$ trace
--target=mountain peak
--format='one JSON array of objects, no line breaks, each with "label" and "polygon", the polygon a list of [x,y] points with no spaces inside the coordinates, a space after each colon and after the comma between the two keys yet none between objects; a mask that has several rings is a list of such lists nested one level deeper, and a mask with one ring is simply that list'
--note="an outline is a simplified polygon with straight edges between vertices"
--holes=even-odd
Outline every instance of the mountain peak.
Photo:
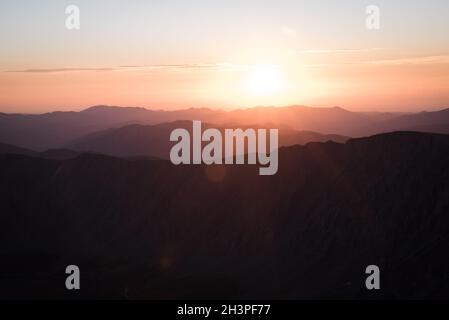
[{"label": "mountain peak", "polygon": [[122,107],[118,106],[100,105],[96,105],[83,110],[80,112],[91,112],[106,111],[110,111],[115,110],[113,111],[129,110],[131,109],[136,110],[140,110],[151,111],[147,109],[142,107]]}]

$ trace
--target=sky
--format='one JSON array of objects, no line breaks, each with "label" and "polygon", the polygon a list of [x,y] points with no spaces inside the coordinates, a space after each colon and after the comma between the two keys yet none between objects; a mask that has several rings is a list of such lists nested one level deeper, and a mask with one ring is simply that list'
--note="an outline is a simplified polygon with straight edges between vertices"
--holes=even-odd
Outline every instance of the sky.
[{"label": "sky", "polygon": [[[316,0],[312,1],[294,0],[233,0],[221,1],[199,0],[76,0],[66,1],[0,0],[0,112],[18,112],[35,113],[59,110],[80,110],[98,104],[144,107],[158,109],[176,109],[196,107],[231,109],[263,105],[280,106],[297,104],[320,107],[338,106],[357,111],[413,111],[442,109],[449,106],[449,1],[445,0]],[[380,30],[369,30],[366,26],[366,7],[375,4],[380,10]],[[66,29],[66,8],[74,4],[80,9],[80,30]]]}]

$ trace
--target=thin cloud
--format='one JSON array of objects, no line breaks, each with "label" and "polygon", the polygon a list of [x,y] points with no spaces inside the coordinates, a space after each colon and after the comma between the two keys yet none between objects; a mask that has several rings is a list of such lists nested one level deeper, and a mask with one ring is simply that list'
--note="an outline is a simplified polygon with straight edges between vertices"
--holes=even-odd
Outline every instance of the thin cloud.
[{"label": "thin cloud", "polygon": [[449,64],[449,55],[438,55],[434,56],[426,56],[406,58],[388,59],[377,60],[363,61],[351,61],[336,63],[327,63],[305,64],[304,67],[317,68],[332,67],[347,66],[351,65],[354,66],[393,66],[416,65],[414,66],[426,65]]},{"label": "thin cloud", "polygon": [[94,71],[113,71],[117,69],[115,68],[44,68],[42,69],[34,69],[14,70],[7,71],[5,72],[12,73],[52,73],[69,72],[73,72]]},{"label": "thin cloud", "polygon": [[302,53],[319,54],[325,54],[340,53],[344,54],[345,53],[352,53],[369,52],[382,50],[384,48],[362,48],[358,49],[311,49],[303,50],[299,51]]},{"label": "thin cloud", "polygon": [[379,65],[422,65],[445,64],[449,64],[449,55],[435,55],[433,56],[426,56],[406,58],[380,60],[367,62],[368,64]]},{"label": "thin cloud", "polygon": [[232,67],[233,65],[229,63],[193,63],[189,64],[165,64],[143,65],[129,65],[121,66],[118,68],[125,69],[219,69],[228,67]]},{"label": "thin cloud", "polygon": [[170,64],[136,65],[124,65],[116,67],[96,67],[92,68],[76,67],[52,68],[38,68],[30,69],[14,70],[4,71],[10,73],[55,73],[72,72],[111,71],[124,71],[132,69],[140,69],[144,70],[149,69],[170,69],[177,70],[175,69],[186,70],[226,70],[238,67],[239,66],[229,63],[193,63],[189,64]]},{"label": "thin cloud", "polygon": [[113,72],[111,71],[120,72],[124,72],[134,70],[187,70],[210,71],[237,71],[246,70],[252,67],[251,65],[241,64],[235,64],[227,62],[221,62],[217,63],[196,63],[174,64],[159,64],[137,65],[123,65],[115,67],[90,67],[92,68],[76,67],[50,68],[40,68],[4,71],[10,73],[53,73],[76,72]]}]

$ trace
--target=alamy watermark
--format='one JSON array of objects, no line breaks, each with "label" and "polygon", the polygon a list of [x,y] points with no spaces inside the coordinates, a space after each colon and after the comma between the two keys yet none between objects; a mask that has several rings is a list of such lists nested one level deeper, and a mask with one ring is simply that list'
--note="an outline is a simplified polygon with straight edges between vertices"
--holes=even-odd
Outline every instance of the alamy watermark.
[{"label": "alamy watermark", "polygon": [[70,265],[66,267],[65,273],[69,275],[66,279],[65,284],[67,290],[80,290],[80,270],[78,266],[74,265]]},{"label": "alamy watermark", "polygon": [[375,5],[370,5],[366,7],[366,14],[368,15],[365,22],[367,30],[379,30],[380,28],[380,10],[379,6]]},{"label": "alamy watermark", "polygon": [[66,7],[65,12],[67,16],[66,15],[65,25],[68,30],[80,30],[81,26],[80,13],[80,8],[76,5],[70,5]]},{"label": "alamy watermark", "polygon": [[369,290],[380,290],[380,268],[376,265],[370,265],[366,267],[365,273],[369,275],[366,279],[365,284],[366,288]]},{"label": "alamy watermark", "polygon": [[[192,139],[188,130],[181,128],[172,131],[170,137],[170,141],[177,142],[172,148],[170,152],[170,159],[172,163],[176,165],[185,164],[204,164],[208,165],[217,164],[235,164],[245,164],[245,158],[248,158],[248,164],[259,164],[263,166],[259,170],[259,175],[273,175],[277,173],[278,169],[278,129],[269,129],[269,148],[267,145],[267,129],[224,129],[224,139],[221,131],[214,128],[210,128],[203,131],[201,121],[193,121],[192,126]],[[203,142],[207,143],[202,149]]]},{"label": "alamy watermark", "polygon": [[[71,4],[73,5],[68,5],[65,9],[66,18],[65,21],[65,25],[68,30],[80,30],[81,27],[80,10],[79,6]],[[376,5],[368,5],[365,10],[367,16],[365,21],[365,25],[366,29],[371,30],[380,30],[380,7]],[[286,27],[282,28],[283,33],[296,37],[296,33],[293,29]]]}]

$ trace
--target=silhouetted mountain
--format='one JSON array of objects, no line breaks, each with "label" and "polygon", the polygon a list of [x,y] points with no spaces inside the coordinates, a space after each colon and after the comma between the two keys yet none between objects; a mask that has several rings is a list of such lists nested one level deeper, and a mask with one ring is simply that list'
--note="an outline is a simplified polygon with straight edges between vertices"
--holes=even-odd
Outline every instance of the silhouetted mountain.
[{"label": "silhouetted mountain", "polygon": [[449,109],[444,109],[444,110],[432,112],[423,112],[416,114],[404,115],[390,121],[394,122],[394,126],[421,126],[426,125],[445,124],[449,123]]},{"label": "silhouetted mountain", "polygon": [[4,141],[15,145],[20,145],[29,148],[42,151],[46,149],[59,147],[68,141],[85,134],[99,130],[106,129],[112,126],[124,125],[129,122],[133,122],[147,114],[151,114],[152,111],[138,108],[134,108],[94,107],[81,112],[56,112],[39,115],[31,115],[13,114],[0,116],[0,139],[4,139]]},{"label": "silhouetted mountain", "polygon": [[420,132],[435,133],[445,134],[449,134],[449,123],[445,124],[425,125],[421,125],[412,127],[408,127],[406,131]]},{"label": "silhouetted mountain", "polygon": [[[64,287],[65,266],[75,264],[81,267],[82,289],[76,297],[149,298],[440,298],[449,295],[449,167],[449,136],[430,134],[399,132],[352,140],[344,144],[331,142],[281,148],[279,152],[279,172],[273,176],[258,176],[258,166],[173,166],[167,161],[128,160],[96,155],[82,155],[65,161],[49,160],[17,155],[0,155],[0,297],[74,298]],[[379,265],[381,272],[381,291],[369,292],[365,289],[365,267],[372,264]]]},{"label": "silhouetted mountain", "polygon": [[214,110],[203,108],[172,111],[152,110],[141,108],[134,108],[103,106],[95,106],[80,112],[56,112],[38,115],[12,114],[0,114],[0,141],[30,149],[41,151],[48,149],[60,148],[69,142],[91,133],[132,124],[152,125],[181,120],[199,120],[210,123],[215,123],[223,127],[230,126],[255,124],[259,126],[271,125],[283,127],[288,127],[293,130],[319,132],[323,134],[335,134],[354,137],[369,135],[376,133],[396,131],[420,125],[425,125],[430,128],[435,125],[448,124],[449,120],[448,110],[408,115],[389,113],[365,113],[351,112],[339,107],[329,108],[313,108],[301,106],[279,107],[260,107],[230,111]]},{"label": "silhouetted mountain", "polygon": [[23,148],[8,144],[2,143],[0,143],[0,154],[8,154],[27,155],[33,155],[37,153],[34,151]]},{"label": "silhouetted mountain", "polygon": [[0,140],[15,145],[20,145],[32,149],[42,151],[48,149],[60,148],[68,142],[87,134],[110,128],[124,126],[128,124],[156,124],[169,121],[182,120],[192,120],[198,118],[202,119],[211,116],[221,111],[214,111],[207,109],[194,109],[175,111],[149,110],[144,108],[121,107],[104,106],[95,106],[79,112],[55,112],[37,115],[15,114],[0,114]]},{"label": "silhouetted mountain", "polygon": [[38,156],[44,158],[48,159],[61,160],[74,158],[80,155],[80,153],[76,151],[65,149],[50,149],[43,152],[38,153]]},{"label": "silhouetted mountain", "polygon": [[64,149],[52,149],[41,152],[39,152],[7,144],[0,143],[0,154],[5,154],[24,155],[49,159],[61,160],[73,158],[79,155],[80,153],[75,151]]},{"label": "silhouetted mountain", "polygon": [[[167,123],[152,126],[136,125],[131,125],[120,128],[107,130],[94,133],[81,138],[69,143],[66,147],[70,149],[104,154],[122,157],[147,156],[152,156],[163,159],[169,159],[170,151],[175,142],[170,142],[170,135],[173,130],[179,128],[183,128],[191,132],[192,130],[192,121],[175,121],[177,122]],[[279,146],[286,146],[298,144],[305,144],[309,142],[325,142],[331,140],[337,142],[345,142],[348,138],[343,136],[335,135],[324,135],[314,132],[303,132],[292,130],[285,128],[281,128],[279,132]],[[210,128],[218,128],[224,135],[224,129],[217,125],[202,123],[203,130]],[[258,125],[246,126],[237,127],[244,129],[251,128],[257,129]],[[272,126],[268,126],[264,128],[269,128]]]},{"label": "silhouetted mountain", "polygon": [[269,123],[274,125],[287,126],[295,130],[312,131],[329,134],[340,134],[350,136],[354,136],[354,130],[362,126],[375,122],[377,117],[361,113],[351,112],[339,107],[327,108],[313,108],[301,106],[291,106],[282,108],[272,107],[261,107],[246,109],[232,111],[221,115],[216,122],[221,123],[236,123],[241,124],[247,123],[249,118],[253,123],[260,124]]},{"label": "silhouetted mountain", "polygon": [[405,130],[408,130],[437,133],[449,133],[449,109],[444,109],[444,110],[432,112],[419,112],[421,113],[403,115],[389,119],[384,122],[376,124],[375,126],[367,127],[365,133],[369,134],[385,132]]}]

